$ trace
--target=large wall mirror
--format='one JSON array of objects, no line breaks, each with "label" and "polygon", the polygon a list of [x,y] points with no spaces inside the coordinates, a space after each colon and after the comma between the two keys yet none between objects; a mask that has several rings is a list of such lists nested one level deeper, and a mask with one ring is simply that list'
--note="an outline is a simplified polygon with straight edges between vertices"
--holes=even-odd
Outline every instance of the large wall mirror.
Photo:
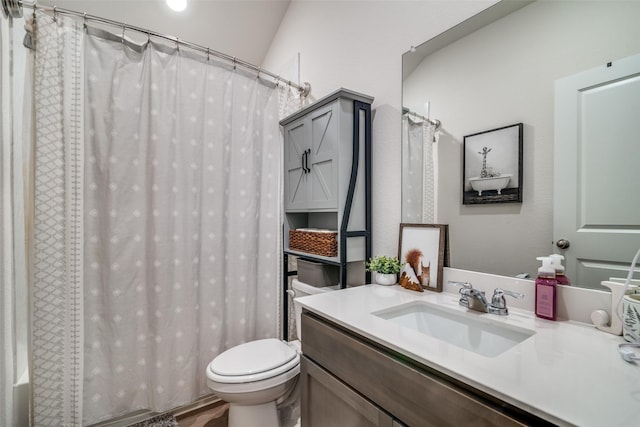
[{"label": "large wall mirror", "polygon": [[[636,23],[640,12],[640,1],[508,1],[502,1],[437,37],[413,48],[403,56],[403,159],[402,176],[403,222],[449,223],[450,241],[450,263],[452,267],[510,276],[526,273],[535,278],[538,265],[536,258],[555,252],[570,256],[580,245],[577,241],[565,250],[555,245],[563,236],[557,234],[557,214],[578,218],[584,217],[583,207],[595,200],[585,201],[581,190],[567,190],[557,184],[564,181],[562,163],[554,167],[554,150],[564,141],[556,141],[557,124],[577,120],[556,115],[556,82],[595,68],[617,68],[622,60],[640,54],[640,26]],[[601,194],[617,192],[617,198],[603,197],[600,204],[606,209],[620,212],[619,226],[629,232],[628,246],[610,258],[604,270],[598,269],[599,259],[588,254],[575,257],[567,267],[567,274],[575,285],[601,289],[599,282],[610,276],[625,277],[632,258],[640,245],[640,192],[635,187],[640,180],[640,135],[640,126],[632,119],[626,132],[636,132],[631,152],[624,152],[612,141],[620,139],[616,129],[610,129],[622,115],[617,115],[609,120],[590,127],[588,135],[599,135],[602,163],[593,165],[590,170],[606,168],[628,178],[625,188],[602,190]],[[523,122],[523,202],[462,205],[462,147],[465,136]],[[640,84],[637,77],[619,91],[639,100]],[[572,197],[575,207],[554,210],[554,206],[565,194]],[[613,254],[616,244],[602,238],[594,243]],[[583,228],[608,229],[596,218]],[[605,97],[589,97],[595,106]],[[640,103],[631,101],[628,107],[640,109]],[[579,147],[574,156],[584,156]],[[590,175],[589,170],[581,170],[582,176]]]}]

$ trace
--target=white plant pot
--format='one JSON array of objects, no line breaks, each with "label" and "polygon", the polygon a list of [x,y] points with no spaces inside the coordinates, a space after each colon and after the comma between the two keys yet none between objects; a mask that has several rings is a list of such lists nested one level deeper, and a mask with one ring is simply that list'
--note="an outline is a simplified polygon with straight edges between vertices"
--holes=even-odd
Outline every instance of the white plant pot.
[{"label": "white plant pot", "polygon": [[397,283],[397,275],[395,274],[387,274],[375,272],[375,283],[379,285],[383,285],[387,286],[394,285]]}]

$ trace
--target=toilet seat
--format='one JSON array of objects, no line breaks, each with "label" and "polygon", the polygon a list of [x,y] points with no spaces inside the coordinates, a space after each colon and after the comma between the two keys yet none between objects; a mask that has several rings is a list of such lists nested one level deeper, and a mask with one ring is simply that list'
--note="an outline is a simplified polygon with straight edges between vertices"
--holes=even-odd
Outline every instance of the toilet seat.
[{"label": "toilet seat", "polygon": [[209,380],[220,383],[235,384],[259,381],[274,377],[291,370],[300,363],[300,357],[295,348],[280,340],[272,338],[245,343],[227,350],[216,357],[207,368],[207,376]]}]

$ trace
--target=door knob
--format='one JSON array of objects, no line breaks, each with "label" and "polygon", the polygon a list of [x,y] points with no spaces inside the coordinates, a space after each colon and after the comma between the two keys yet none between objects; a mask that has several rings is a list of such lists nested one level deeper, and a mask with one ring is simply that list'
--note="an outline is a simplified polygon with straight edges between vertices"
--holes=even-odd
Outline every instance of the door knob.
[{"label": "door knob", "polygon": [[569,248],[570,244],[570,243],[568,240],[564,239],[560,239],[556,242],[556,246],[561,249],[565,249]]}]

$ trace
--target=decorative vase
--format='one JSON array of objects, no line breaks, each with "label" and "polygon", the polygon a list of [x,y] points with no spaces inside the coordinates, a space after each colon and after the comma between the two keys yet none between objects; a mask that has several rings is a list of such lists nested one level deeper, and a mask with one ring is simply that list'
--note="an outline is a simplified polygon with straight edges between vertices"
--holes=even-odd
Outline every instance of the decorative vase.
[{"label": "decorative vase", "polygon": [[375,280],[376,284],[381,285],[389,286],[391,285],[395,285],[397,282],[397,275],[395,274],[388,274],[375,272]]}]

